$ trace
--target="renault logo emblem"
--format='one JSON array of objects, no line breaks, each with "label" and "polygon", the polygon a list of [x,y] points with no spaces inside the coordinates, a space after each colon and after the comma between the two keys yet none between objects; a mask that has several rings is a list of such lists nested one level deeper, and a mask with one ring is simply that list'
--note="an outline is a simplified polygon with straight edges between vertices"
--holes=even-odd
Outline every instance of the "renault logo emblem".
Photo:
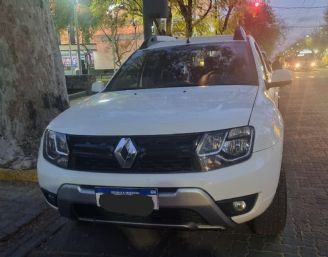
[{"label": "renault logo emblem", "polygon": [[130,138],[121,138],[119,142],[114,151],[114,154],[117,160],[122,168],[131,168],[134,162],[137,155],[137,150],[132,141]]}]

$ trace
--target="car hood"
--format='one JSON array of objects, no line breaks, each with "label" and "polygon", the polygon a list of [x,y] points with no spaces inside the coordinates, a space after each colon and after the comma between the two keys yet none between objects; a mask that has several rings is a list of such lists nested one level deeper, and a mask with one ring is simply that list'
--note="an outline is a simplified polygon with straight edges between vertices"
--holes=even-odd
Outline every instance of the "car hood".
[{"label": "car hood", "polygon": [[101,93],[84,100],[64,112],[51,122],[48,128],[58,132],[80,135],[148,135],[171,134],[211,131],[247,125],[252,111],[258,88],[257,86],[243,86],[235,85],[233,86],[219,86],[174,88],[131,90]]}]

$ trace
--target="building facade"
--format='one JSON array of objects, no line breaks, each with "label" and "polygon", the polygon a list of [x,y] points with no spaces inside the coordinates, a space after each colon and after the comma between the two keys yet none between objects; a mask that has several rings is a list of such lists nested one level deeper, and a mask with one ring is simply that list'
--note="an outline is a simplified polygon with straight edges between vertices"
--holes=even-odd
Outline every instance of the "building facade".
[{"label": "building facade", "polygon": [[[104,72],[111,71],[118,68],[122,62],[124,62],[135,50],[139,48],[143,41],[143,35],[142,26],[138,25],[123,27],[118,29],[117,34],[113,36],[110,29],[99,30],[92,34],[90,39],[90,43],[86,44],[83,41],[82,37],[80,37],[80,52],[83,74],[95,72]],[[78,68],[78,61],[77,46],[75,42],[71,43],[68,31],[63,31],[60,35],[60,49],[66,75],[75,75]]]}]

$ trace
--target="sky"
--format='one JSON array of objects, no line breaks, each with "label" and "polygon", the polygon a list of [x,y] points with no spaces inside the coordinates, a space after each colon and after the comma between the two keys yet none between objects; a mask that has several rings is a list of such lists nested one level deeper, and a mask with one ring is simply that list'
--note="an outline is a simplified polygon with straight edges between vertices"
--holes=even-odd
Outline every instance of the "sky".
[{"label": "sky", "polygon": [[[328,0],[268,0],[269,4],[272,6],[274,11],[280,19],[284,22],[285,26],[302,26],[302,28],[294,28],[290,27],[285,31],[286,37],[280,44],[280,51],[292,43],[293,43],[302,37],[306,36],[307,34],[311,34],[314,30],[318,29],[321,24],[324,24],[324,8],[316,8],[318,9],[310,8],[304,9],[290,8],[291,7],[313,7],[328,6]],[[308,26],[313,28],[303,28]],[[282,8],[273,8],[275,7],[284,7]],[[287,7],[291,9],[284,9]]]}]

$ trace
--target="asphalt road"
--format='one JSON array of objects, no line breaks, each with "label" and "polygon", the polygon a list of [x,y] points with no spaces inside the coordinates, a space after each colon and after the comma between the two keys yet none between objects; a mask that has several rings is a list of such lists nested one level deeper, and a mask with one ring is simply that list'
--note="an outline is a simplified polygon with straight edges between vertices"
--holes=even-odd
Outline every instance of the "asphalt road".
[{"label": "asphalt road", "polygon": [[284,166],[287,174],[288,192],[288,220],[286,228],[281,236],[274,238],[259,237],[251,233],[247,226],[243,225],[235,229],[231,229],[223,232],[211,231],[151,230],[94,224],[80,224],[76,222],[68,222],[31,252],[29,256],[122,256],[199,256],[203,257],[214,256],[260,256],[266,257],[283,256],[287,257],[298,256],[328,256],[328,136],[328,70],[294,73],[294,81],[292,86],[282,89],[280,107],[284,117],[286,127],[285,131]]}]

